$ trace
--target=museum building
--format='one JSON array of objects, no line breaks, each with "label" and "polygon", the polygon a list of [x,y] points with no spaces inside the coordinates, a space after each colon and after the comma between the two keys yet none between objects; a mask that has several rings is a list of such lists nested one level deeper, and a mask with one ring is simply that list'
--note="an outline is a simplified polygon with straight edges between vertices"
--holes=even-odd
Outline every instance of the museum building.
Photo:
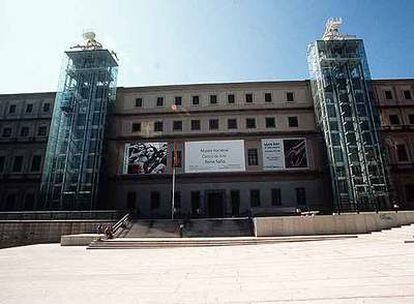
[{"label": "museum building", "polygon": [[90,33],[86,45],[66,52],[68,60],[62,71],[62,81],[56,93],[0,94],[0,210],[58,210],[123,209],[133,210],[143,217],[162,217],[181,216],[220,217],[290,213],[297,209],[327,212],[388,209],[396,201],[405,209],[414,209],[414,79],[393,79],[371,80],[361,39],[338,33],[338,20],[329,20],[323,38],[310,45],[308,58],[311,74],[310,80],[249,82],[136,87],[116,87],[117,59],[115,54],[103,48]]}]

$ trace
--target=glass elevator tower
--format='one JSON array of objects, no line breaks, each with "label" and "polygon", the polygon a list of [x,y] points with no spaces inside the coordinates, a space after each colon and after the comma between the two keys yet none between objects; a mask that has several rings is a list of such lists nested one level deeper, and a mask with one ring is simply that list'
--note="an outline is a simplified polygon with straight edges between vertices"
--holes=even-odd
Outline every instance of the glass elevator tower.
[{"label": "glass elevator tower", "polygon": [[116,85],[118,64],[115,53],[103,48],[101,44],[95,40],[95,33],[89,32],[84,34],[85,45],[77,45],[66,52],[65,62],[62,68],[59,85],[56,95],[46,154],[41,187],[41,199],[44,209],[53,210],[86,210],[95,208],[98,191],[106,116],[108,108],[114,102],[116,95]]},{"label": "glass elevator tower", "polygon": [[339,28],[342,23],[341,19],[329,19],[322,39],[317,40],[310,44],[308,50],[308,59],[313,99],[318,126],[323,133],[327,151],[333,191],[334,208],[340,212],[379,210],[389,204],[387,181],[383,152],[379,135],[379,117],[374,104],[371,100],[369,88],[370,73],[362,39],[340,33]]}]

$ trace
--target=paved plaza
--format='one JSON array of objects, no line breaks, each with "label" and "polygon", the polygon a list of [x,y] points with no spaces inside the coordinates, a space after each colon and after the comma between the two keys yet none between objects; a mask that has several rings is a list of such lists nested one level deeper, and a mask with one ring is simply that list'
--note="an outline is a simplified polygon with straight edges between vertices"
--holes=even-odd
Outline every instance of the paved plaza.
[{"label": "paved plaza", "polygon": [[115,250],[87,250],[83,247],[61,247],[57,244],[37,245],[0,250],[0,303],[107,303],[293,303],[414,303],[414,244],[402,242],[411,234],[398,230],[362,235],[356,239],[332,240],[327,241],[219,247]]}]

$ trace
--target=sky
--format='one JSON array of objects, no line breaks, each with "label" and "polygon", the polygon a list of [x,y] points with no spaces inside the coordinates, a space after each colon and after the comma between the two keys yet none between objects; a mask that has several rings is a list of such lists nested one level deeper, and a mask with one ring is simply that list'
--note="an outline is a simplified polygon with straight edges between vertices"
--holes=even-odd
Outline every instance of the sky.
[{"label": "sky", "polygon": [[81,35],[88,30],[93,30],[104,47],[115,50],[120,60],[118,86],[140,86],[170,84],[300,79],[308,79],[306,53],[308,44],[322,35],[327,17],[343,17],[342,32],[356,35],[364,40],[372,78],[414,78],[414,0],[313,0],[245,0],[205,0],[201,1],[167,0],[90,0],[0,0],[0,93],[46,92],[56,90],[65,50],[83,41]]}]

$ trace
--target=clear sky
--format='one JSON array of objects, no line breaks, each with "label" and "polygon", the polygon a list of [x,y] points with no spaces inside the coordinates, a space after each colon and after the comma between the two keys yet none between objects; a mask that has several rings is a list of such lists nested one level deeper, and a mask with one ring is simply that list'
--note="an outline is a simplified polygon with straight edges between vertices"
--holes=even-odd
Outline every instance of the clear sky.
[{"label": "clear sky", "polygon": [[414,0],[337,0],[286,0],[282,1],[258,0],[246,1],[226,0],[181,1],[177,0],[149,1],[125,0],[61,0],[0,0],[0,93],[55,91],[57,86],[64,50],[82,41],[81,34],[87,29],[93,29],[104,46],[115,50],[120,58],[118,86],[138,86],[162,84],[225,82],[251,80],[308,79],[306,52],[308,43],[322,35],[327,17],[343,17],[343,32],[357,35],[365,40],[365,45],[373,78],[414,78]]}]

